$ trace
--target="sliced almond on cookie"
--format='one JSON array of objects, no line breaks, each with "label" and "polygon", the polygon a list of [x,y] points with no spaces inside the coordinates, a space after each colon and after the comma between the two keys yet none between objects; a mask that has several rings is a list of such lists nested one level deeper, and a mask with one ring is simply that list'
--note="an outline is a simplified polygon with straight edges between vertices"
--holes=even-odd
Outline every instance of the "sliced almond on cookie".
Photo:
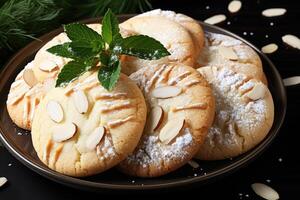
[{"label": "sliced almond on cookie", "polygon": [[234,51],[231,47],[220,46],[218,49],[219,52],[224,58],[234,61],[238,60],[238,57]]},{"label": "sliced almond on cookie", "polygon": [[72,98],[74,103],[77,110],[80,114],[83,114],[87,112],[89,103],[87,98],[84,92],[80,90],[78,90],[74,92]]},{"label": "sliced almond on cookie", "polygon": [[152,132],[156,130],[159,126],[161,124],[163,117],[163,110],[160,106],[156,106],[154,107],[153,107],[151,111],[148,119],[149,125],[149,131]]},{"label": "sliced almond on cookie", "polygon": [[251,187],[256,194],[261,197],[268,200],[276,200],[280,198],[278,193],[272,188],[264,184],[260,183],[255,183],[251,185]]},{"label": "sliced almond on cookie", "polygon": [[152,92],[152,96],[156,98],[161,98],[163,99],[177,96],[178,95],[181,93],[181,88],[174,86],[162,86],[164,87],[159,87],[154,89]]},{"label": "sliced almond on cookie", "polygon": [[52,100],[48,102],[47,107],[47,112],[50,118],[54,121],[58,123],[62,121],[64,116],[62,107],[61,106],[57,101]]},{"label": "sliced almond on cookie", "polygon": [[77,130],[77,126],[73,123],[69,123],[61,125],[60,125],[53,128],[53,132],[52,139],[56,142],[62,142],[67,140],[73,137]]},{"label": "sliced almond on cookie", "polygon": [[263,83],[259,83],[255,85],[252,90],[247,93],[246,92],[246,96],[253,100],[256,100],[264,98],[264,97],[266,93],[267,88],[266,87]]},{"label": "sliced almond on cookie", "polygon": [[37,79],[36,78],[32,69],[25,69],[23,73],[23,78],[27,85],[31,87],[32,87],[38,83]]},{"label": "sliced almond on cookie", "polygon": [[46,72],[50,72],[53,71],[53,70],[58,68],[57,64],[54,62],[50,60],[45,60],[44,62],[40,64],[39,69]]},{"label": "sliced almond on cookie", "polygon": [[175,119],[171,120],[164,126],[160,132],[159,137],[160,141],[164,143],[164,144],[168,144],[169,143],[179,134],[182,129],[184,125],[184,121],[186,121],[182,118],[178,118],[180,119]]},{"label": "sliced almond on cookie", "polygon": [[99,144],[105,133],[105,128],[102,126],[100,126],[96,128],[88,137],[86,141],[86,145],[87,149],[92,150],[94,150],[98,144]]}]

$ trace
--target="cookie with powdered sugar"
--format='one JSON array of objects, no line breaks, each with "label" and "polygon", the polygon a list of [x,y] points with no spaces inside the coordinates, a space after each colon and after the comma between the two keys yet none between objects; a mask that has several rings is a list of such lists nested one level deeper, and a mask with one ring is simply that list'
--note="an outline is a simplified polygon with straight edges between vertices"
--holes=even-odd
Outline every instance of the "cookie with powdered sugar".
[{"label": "cookie with powdered sugar", "polygon": [[196,153],[206,137],[207,131],[212,123],[214,115],[214,98],[210,87],[203,77],[194,69],[185,65],[176,63],[169,63],[154,66],[150,68],[143,68],[136,72],[129,77],[136,82],[143,91],[147,105],[148,111],[148,115],[147,120],[143,134],[138,146],[135,150],[128,158],[119,165],[120,170],[125,173],[130,175],[142,177],[154,177],[163,175],[175,170],[187,163]]},{"label": "cookie with powdered sugar", "polygon": [[216,65],[222,66],[226,65],[226,67],[231,68],[234,72],[242,73],[249,77],[257,79],[261,81],[267,85],[267,81],[262,67],[262,63],[257,53],[250,47],[241,41],[229,36],[220,34],[206,32],[205,37],[205,44],[201,55],[198,60],[198,64],[203,67],[208,66],[218,66]]},{"label": "cookie with powdered sugar", "polygon": [[163,44],[165,48],[169,51],[171,55],[157,60],[145,60],[130,56],[122,56],[121,60],[122,62],[122,72],[128,75],[144,67],[150,67],[161,63],[172,62],[177,62],[192,66],[196,63],[198,56],[195,51],[195,47],[192,35],[190,34],[188,30],[178,23],[168,18],[161,16],[140,16],[131,18],[120,24],[120,27],[135,33],[138,34],[147,35],[157,40]]},{"label": "cookie with powdered sugar", "polygon": [[101,86],[97,77],[97,72],[87,72],[77,80],[71,83],[65,88],[55,88],[48,92],[41,102],[35,113],[33,121],[31,135],[34,148],[40,160],[50,168],[56,171],[67,175],[79,177],[93,175],[104,171],[116,165],[130,154],[137,145],[142,133],[146,119],[147,112],[144,98],[140,90],[134,82],[125,75],[121,75],[115,87],[112,91],[108,91]]},{"label": "cookie with powdered sugar", "polygon": [[225,67],[205,67],[198,69],[210,84],[213,90],[216,101],[216,113],[213,125],[209,130],[207,136],[196,157],[205,160],[217,160],[229,158],[237,156],[253,148],[265,138],[273,124],[274,114],[274,107],[272,97],[270,92],[265,84],[258,80],[252,79],[241,73],[237,73],[229,68]]}]

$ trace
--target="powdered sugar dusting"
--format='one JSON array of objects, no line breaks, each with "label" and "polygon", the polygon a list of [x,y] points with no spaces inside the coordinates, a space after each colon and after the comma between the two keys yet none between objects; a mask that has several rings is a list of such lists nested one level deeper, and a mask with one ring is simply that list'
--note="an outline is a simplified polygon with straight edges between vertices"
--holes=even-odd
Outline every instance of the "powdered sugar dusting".
[{"label": "powdered sugar dusting", "polygon": [[177,137],[176,140],[168,145],[162,144],[159,140],[158,136],[154,135],[145,135],[142,141],[143,141],[135,152],[127,158],[127,163],[134,163],[144,167],[145,169],[148,165],[153,164],[157,165],[157,167],[161,167],[161,163],[166,163],[171,161],[171,160],[181,158],[183,161],[188,154],[184,149],[193,143],[193,138],[190,132],[189,128],[185,128],[183,135]]}]

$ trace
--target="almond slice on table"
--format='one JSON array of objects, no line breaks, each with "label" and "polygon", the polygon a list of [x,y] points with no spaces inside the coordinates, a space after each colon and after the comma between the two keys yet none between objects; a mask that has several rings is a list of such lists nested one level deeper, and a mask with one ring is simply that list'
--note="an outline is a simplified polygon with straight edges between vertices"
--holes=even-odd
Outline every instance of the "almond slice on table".
[{"label": "almond slice on table", "polygon": [[289,34],[285,35],[282,37],[283,42],[284,42],[289,45],[293,47],[294,48],[300,49],[300,40],[297,36]]},{"label": "almond slice on table", "polygon": [[152,92],[152,96],[156,98],[163,98],[161,99],[167,98],[174,97],[180,94],[181,92],[181,88],[174,86],[162,86],[164,87],[159,87],[154,89]]},{"label": "almond slice on table", "polygon": [[246,92],[246,96],[253,100],[256,100],[261,99],[265,96],[266,92],[266,87],[263,83],[259,83],[255,85],[252,90],[247,93]]},{"label": "almond slice on table", "polygon": [[283,79],[283,82],[285,86],[290,86],[300,84],[300,76],[295,76],[291,77]]},{"label": "almond slice on table", "polygon": [[264,184],[260,183],[255,183],[251,185],[251,187],[256,194],[261,197],[268,200],[275,200],[279,199],[279,194],[272,188]]},{"label": "almond slice on table", "polygon": [[32,69],[25,69],[23,73],[23,78],[27,85],[30,85],[28,86],[32,87],[38,83],[38,82],[36,78]]},{"label": "almond slice on table", "polygon": [[87,98],[85,94],[82,90],[77,90],[73,93],[72,98],[74,103],[77,110],[80,114],[83,114],[87,112],[89,103]]},{"label": "almond slice on table", "polygon": [[261,49],[263,53],[270,54],[275,52],[278,48],[278,47],[275,43],[271,43],[271,44],[266,45]]},{"label": "almond slice on table", "polygon": [[241,9],[242,3],[243,2],[236,0],[231,1],[228,5],[228,9],[231,13],[235,13],[239,11]]},{"label": "almond slice on table", "polygon": [[163,110],[160,106],[156,106],[152,108],[150,113],[149,116],[148,121],[149,125],[148,123],[149,131],[151,132],[155,131],[159,126],[161,124],[163,117]]},{"label": "almond slice on table", "polygon": [[54,62],[50,60],[46,60],[40,64],[39,69],[46,72],[50,72],[53,71],[53,70],[58,68],[58,65]]},{"label": "almond slice on table", "polygon": [[52,100],[48,102],[47,107],[47,112],[50,118],[54,121],[58,123],[62,121],[64,116],[62,107],[61,106],[57,101]]},{"label": "almond slice on table", "polygon": [[73,123],[68,123],[66,124],[65,124],[54,127],[52,131],[53,131],[52,139],[56,142],[62,142],[67,140],[73,137],[77,130],[77,126]]},{"label": "almond slice on table", "polygon": [[271,9],[267,9],[263,11],[262,10],[262,15],[266,17],[272,17],[284,15],[286,13],[286,9],[284,8],[269,8]]},{"label": "almond slice on table", "polygon": [[5,177],[0,177],[0,187],[1,187],[7,182],[7,178]]},{"label": "almond slice on table", "polygon": [[191,159],[188,163],[192,168],[196,169],[200,167],[200,166],[196,161],[192,160]]},{"label": "almond slice on table", "polygon": [[217,15],[210,17],[203,21],[206,23],[213,25],[213,24],[217,24],[221,22],[226,20],[226,16],[222,14],[218,14],[220,15]]},{"label": "almond slice on table", "polygon": [[160,132],[159,137],[160,141],[164,143],[164,144],[168,144],[169,143],[179,134],[182,129],[184,125],[185,120],[182,118],[173,119],[168,122],[162,129]]},{"label": "almond slice on table", "polygon": [[86,141],[86,145],[87,149],[92,150],[94,150],[98,144],[99,144],[105,133],[105,128],[102,126],[100,126],[96,128],[95,129],[88,137]]},{"label": "almond slice on table", "polygon": [[234,51],[231,47],[220,46],[218,49],[219,52],[224,58],[234,61],[238,60],[238,57]]}]

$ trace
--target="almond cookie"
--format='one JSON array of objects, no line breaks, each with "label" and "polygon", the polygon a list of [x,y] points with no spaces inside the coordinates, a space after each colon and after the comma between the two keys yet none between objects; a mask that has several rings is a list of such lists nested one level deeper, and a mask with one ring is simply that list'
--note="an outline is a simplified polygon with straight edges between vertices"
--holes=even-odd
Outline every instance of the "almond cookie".
[{"label": "almond cookie", "polygon": [[199,71],[206,79],[210,83],[214,93],[216,101],[216,113],[213,125],[209,130],[205,143],[201,147],[196,157],[205,160],[218,160],[237,156],[249,150],[254,147],[263,140],[268,133],[273,123],[274,113],[274,107],[272,97],[266,85],[260,81],[255,79],[252,79],[241,73],[237,73],[226,67],[219,68],[213,66],[200,68]]},{"label": "almond cookie", "polygon": [[218,65],[222,66],[226,65],[229,68],[236,72],[245,74],[246,76],[257,79],[261,81],[267,85],[267,81],[263,71],[262,64],[260,59],[256,52],[250,47],[239,40],[232,37],[220,34],[206,32],[205,36],[206,38],[205,42],[205,46],[200,57],[199,56],[198,62],[200,66],[214,66]]},{"label": "almond cookie", "polygon": [[41,161],[50,168],[56,171],[67,175],[79,177],[88,176],[102,172],[114,166],[127,157],[134,149],[137,145],[142,133],[146,119],[147,112],[144,98],[141,92],[134,82],[125,75],[121,74],[120,78],[114,89],[110,92],[106,90],[99,84],[96,73],[87,72],[76,81],[70,84],[65,88],[55,88],[50,91],[41,102],[34,116],[32,128],[32,137],[33,145]]},{"label": "almond cookie", "polygon": [[161,64],[148,68],[143,68],[136,72],[129,77],[137,83],[144,93],[148,109],[148,115],[147,120],[143,134],[138,146],[132,154],[124,161],[119,166],[120,170],[127,174],[142,177],[154,177],[163,175],[175,170],[187,163],[196,153],[206,137],[207,132],[213,121],[214,113],[214,98],[211,90],[208,84],[202,76],[194,69],[185,65],[176,63],[170,63],[166,64]]},{"label": "almond cookie", "polygon": [[201,26],[197,21],[192,18],[180,13],[176,13],[173,11],[164,10],[158,9],[154,9],[156,10],[149,11],[136,16],[136,17],[155,16],[160,16],[169,19],[178,23],[186,29],[191,35],[192,36],[195,49],[195,54],[199,56],[201,52],[204,45],[204,34],[203,30]]},{"label": "almond cookie", "polygon": [[7,109],[10,116],[13,121],[17,126],[27,130],[31,129],[32,120],[36,109],[39,103],[44,96],[50,89],[54,87],[55,81],[53,77],[50,77],[41,82],[38,81],[35,76],[32,69],[33,68],[32,61],[25,66],[25,67],[17,76],[15,80],[12,84],[8,95],[7,104]]},{"label": "almond cookie", "polygon": [[193,66],[196,62],[198,57],[197,53],[195,53],[195,48],[193,39],[190,33],[182,26],[178,23],[165,17],[161,16],[141,16],[137,17],[131,18],[121,24],[119,26],[134,33],[138,34],[147,35],[161,42],[170,53],[171,55],[167,57],[162,58],[158,60],[145,60],[130,56],[122,56],[122,71],[128,75],[136,71],[145,66],[150,67],[157,64],[171,61],[174,62],[178,62]]}]

